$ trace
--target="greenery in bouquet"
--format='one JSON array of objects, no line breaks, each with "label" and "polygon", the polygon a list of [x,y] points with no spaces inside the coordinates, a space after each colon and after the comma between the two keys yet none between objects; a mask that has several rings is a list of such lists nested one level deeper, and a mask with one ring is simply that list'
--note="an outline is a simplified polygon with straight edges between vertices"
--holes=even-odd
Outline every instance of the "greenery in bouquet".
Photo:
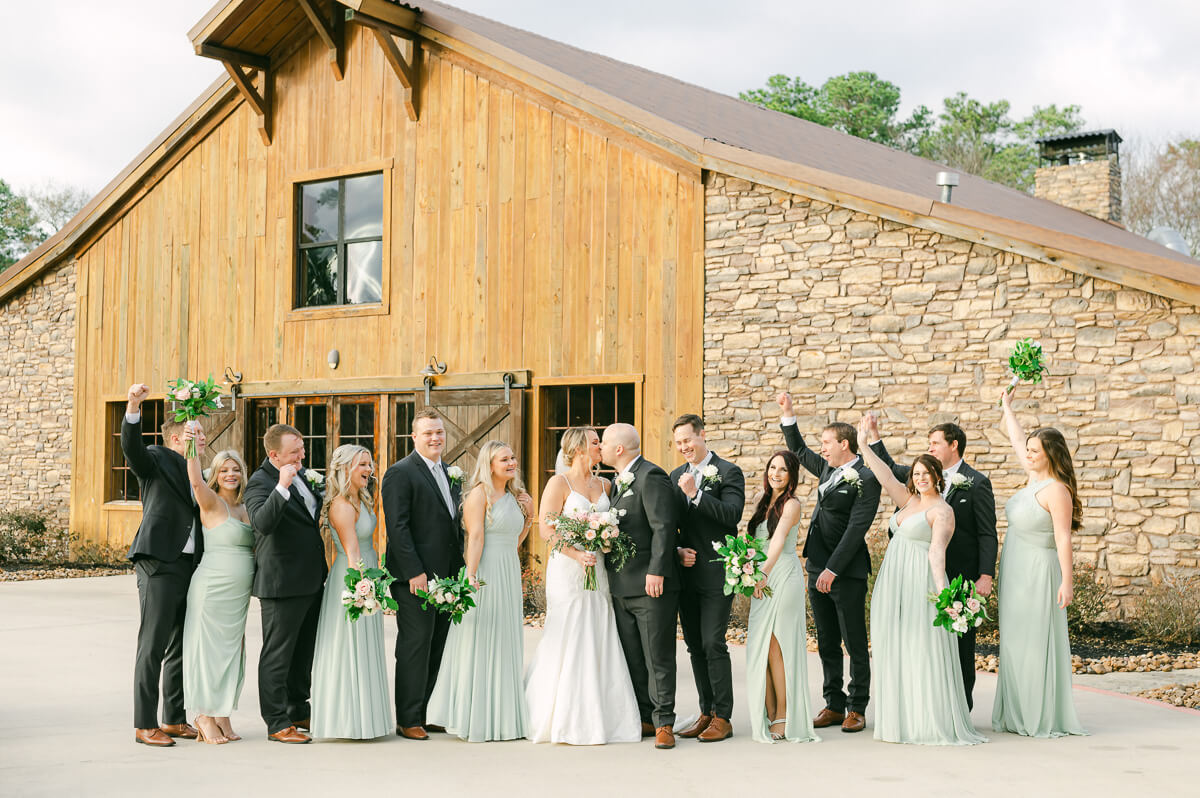
[{"label": "greenery in bouquet", "polygon": [[958,636],[965,634],[969,629],[978,627],[989,618],[986,607],[986,599],[978,594],[975,583],[959,575],[939,592],[929,594],[928,599],[935,605],[936,615],[932,625],[942,627]]},{"label": "greenery in bouquet", "polygon": [[364,616],[374,615],[381,610],[395,612],[398,608],[398,604],[390,595],[388,589],[395,579],[384,566],[381,558],[378,568],[366,568],[363,562],[359,562],[357,568],[348,568],[344,581],[345,588],[341,594],[342,602],[346,610],[346,616],[349,621],[353,622]]},{"label": "greenery in bouquet", "polygon": [[[762,569],[762,565],[768,558],[759,539],[746,536],[727,535],[723,544],[714,541],[713,548],[719,556],[711,562],[722,562],[725,572],[724,595],[737,594],[753,598],[756,588],[768,578]],[[772,594],[772,589],[762,584],[761,595],[769,598]]]},{"label": "greenery in bouquet", "polygon": [[1031,339],[1026,338],[1017,342],[1008,360],[1008,368],[1014,376],[1006,390],[1010,393],[1021,381],[1036,384],[1042,382],[1043,374],[1048,373],[1041,344]]},{"label": "greenery in bouquet", "polygon": [[[190,422],[209,415],[212,410],[222,409],[220,392],[211,373],[207,380],[193,381],[182,378],[168,383],[167,394],[172,404],[175,422]],[[193,458],[197,456],[195,440],[187,440],[186,457]]]},{"label": "greenery in bouquet", "polygon": [[[636,554],[636,545],[629,535],[620,533],[619,520],[625,510],[598,511],[593,504],[591,510],[557,514],[547,522],[556,529],[557,537],[553,547],[557,550],[575,548],[583,551],[603,553],[616,570],[620,570],[630,558]],[[595,565],[585,566],[584,589],[597,590]]]},{"label": "greenery in bouquet", "polygon": [[428,609],[431,605],[438,611],[448,613],[453,624],[460,624],[464,614],[476,605],[472,596],[481,587],[487,584],[482,580],[477,580],[474,585],[467,576],[465,566],[460,569],[456,577],[435,578],[429,582],[426,590],[417,590],[416,595],[423,600],[422,609]]}]

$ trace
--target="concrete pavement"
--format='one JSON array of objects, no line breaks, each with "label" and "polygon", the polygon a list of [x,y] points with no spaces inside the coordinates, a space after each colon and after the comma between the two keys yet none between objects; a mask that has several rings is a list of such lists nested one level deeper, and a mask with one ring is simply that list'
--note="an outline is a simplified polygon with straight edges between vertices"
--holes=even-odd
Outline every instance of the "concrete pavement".
[{"label": "concrete pavement", "polygon": [[[620,796],[743,793],[766,797],[833,791],[843,795],[932,796],[940,795],[1116,795],[1128,792],[1175,791],[1195,781],[1194,753],[1200,749],[1200,714],[1092,689],[1076,689],[1074,699],[1089,737],[1038,741],[989,731],[995,676],[979,674],[974,722],[992,741],[973,748],[943,748],[881,744],[871,739],[871,711],[866,732],[856,735],[822,729],[820,744],[766,746],[749,740],[747,706],[736,706],[733,739],[717,745],[682,740],[674,751],[656,751],[649,742],[588,748],[507,743],[470,744],[438,735],[424,744],[391,737],[371,742],[331,742],[292,747],[268,742],[257,709],[256,667],[261,635],[257,602],[250,609],[247,683],[233,725],[245,740],[218,747],[188,741],[162,751],[132,742],[132,663],[137,624],[136,587],[132,575],[0,584],[0,796],[123,796],[137,793],[300,796],[442,794]],[[697,711],[690,668],[680,643],[678,707],[681,717]],[[820,667],[815,655],[809,654],[809,685],[814,709],[819,709]],[[744,649],[732,647],[738,701],[744,700]],[[526,658],[531,655],[541,631],[526,631]],[[395,626],[388,621],[389,651]]]}]

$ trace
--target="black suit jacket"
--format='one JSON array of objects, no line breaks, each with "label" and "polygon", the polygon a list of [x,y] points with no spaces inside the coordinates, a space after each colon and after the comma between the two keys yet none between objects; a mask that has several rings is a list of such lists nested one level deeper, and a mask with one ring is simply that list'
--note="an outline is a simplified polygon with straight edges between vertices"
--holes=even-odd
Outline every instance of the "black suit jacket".
[{"label": "black suit jacket", "polygon": [[665,471],[644,458],[639,458],[630,470],[635,479],[628,489],[611,504],[614,509],[626,511],[619,521],[620,530],[631,537],[637,548],[636,554],[618,571],[613,568],[610,561],[606,562],[610,576],[610,593],[620,597],[645,596],[645,576],[652,575],[664,577],[664,592],[678,591],[677,531],[675,491]]},{"label": "black suit jacket", "polygon": [[[256,568],[252,594],[260,598],[284,598],[310,595],[321,590],[327,574],[324,544],[319,528],[319,521],[309,511],[296,485],[296,480],[304,479],[304,469],[298,471],[289,489],[289,497],[285,499],[277,490],[279,471],[268,459],[251,476],[245,492],[245,502],[254,532]],[[318,489],[314,493],[318,505],[318,516],[323,496]]]},{"label": "black suit jacket", "polygon": [[461,487],[450,482],[451,499],[456,510],[453,516],[447,507],[433,475],[422,457],[415,451],[388,468],[383,477],[381,492],[387,534],[386,565],[391,574],[401,581],[406,581],[424,573],[430,578],[455,576],[463,564],[463,541],[461,521]]},{"label": "black suit jacket", "polygon": [[161,446],[146,446],[142,434],[141,419],[136,423],[122,422],[121,449],[139,484],[143,513],[139,527],[127,555],[128,559],[135,560],[139,557],[150,557],[170,563],[178,559],[192,531],[196,529],[194,559],[198,563],[203,550],[203,537],[199,519],[199,510],[192,496],[184,457],[172,450]]},{"label": "black suit jacket", "polygon": [[724,568],[722,562],[715,562],[714,542],[723,544],[727,535],[736,535],[745,505],[745,480],[742,470],[738,466],[713,454],[709,464],[716,466],[721,481],[716,485],[701,489],[703,494],[698,504],[693,504],[678,486],[679,480],[690,466],[686,462],[670,474],[670,482],[677,500],[677,515],[679,530],[677,545],[697,551],[695,565],[679,570],[684,583],[696,589],[723,591],[724,581]]},{"label": "black suit jacket", "polygon": [[[882,488],[870,470],[861,459],[855,469],[861,481],[861,490],[843,482],[830,486],[822,496],[819,490],[803,551],[808,572],[816,574],[827,568],[840,577],[865,579],[871,572],[870,556],[865,541],[877,511]],[[826,480],[836,469],[805,444],[796,424],[782,427],[787,446],[798,456],[803,467],[817,477],[818,485]]]},{"label": "black suit jacket", "polygon": [[[964,461],[958,468],[958,473],[971,480],[971,487],[952,490],[946,498],[955,514],[955,529],[946,551],[946,571],[949,579],[962,575],[965,579],[976,580],[982,575],[995,576],[998,545],[996,526],[996,509],[992,484],[986,475],[974,469]],[[881,440],[871,445],[872,449],[891,469],[896,478],[904,483],[908,478],[912,467],[895,464]]]}]

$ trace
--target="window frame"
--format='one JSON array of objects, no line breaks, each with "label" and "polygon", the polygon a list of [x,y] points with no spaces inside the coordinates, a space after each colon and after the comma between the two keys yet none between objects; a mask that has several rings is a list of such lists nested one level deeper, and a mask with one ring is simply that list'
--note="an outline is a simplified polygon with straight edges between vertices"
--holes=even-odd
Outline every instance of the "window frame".
[{"label": "window frame", "polygon": [[644,374],[624,374],[620,375],[597,375],[536,379],[532,381],[534,403],[532,417],[537,432],[533,435],[534,451],[531,455],[537,467],[530,479],[536,479],[535,486],[539,494],[553,470],[553,460],[549,469],[544,466],[547,458],[558,450],[546,441],[548,428],[545,415],[548,410],[545,391],[549,388],[567,388],[578,386],[596,387],[632,384],[634,392],[633,402],[634,418],[633,425],[641,430],[643,415],[643,396]]},{"label": "window frame", "polygon": [[[127,400],[106,402],[106,458],[104,488],[104,505],[109,506],[141,506],[140,486],[123,454],[120,441],[122,424],[126,413]],[[164,445],[162,425],[166,419],[166,399],[146,399],[142,405],[142,433],[147,445]],[[117,495],[118,478],[123,486],[128,486],[130,480],[137,486],[138,498],[128,498]],[[145,421],[151,410],[158,413],[157,423],[148,428]]]}]

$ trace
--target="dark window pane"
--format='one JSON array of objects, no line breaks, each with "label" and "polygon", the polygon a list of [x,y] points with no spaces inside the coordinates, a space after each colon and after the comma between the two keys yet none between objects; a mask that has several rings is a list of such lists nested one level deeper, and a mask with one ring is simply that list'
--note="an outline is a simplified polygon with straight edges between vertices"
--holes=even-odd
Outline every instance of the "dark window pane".
[{"label": "dark window pane", "polygon": [[339,212],[338,181],[334,180],[301,186],[301,231],[300,239],[303,244],[336,241],[338,237],[338,216]]},{"label": "dark window pane", "polygon": [[382,244],[379,240],[370,242],[352,243],[347,245],[346,304],[378,303],[382,298]]},{"label": "dark window pane", "polygon": [[395,428],[396,432],[393,462],[397,461],[410,454],[413,450],[411,428],[415,410],[413,401],[400,400],[395,403]]},{"label": "dark window pane", "polygon": [[579,385],[568,387],[568,401],[569,407],[568,426],[577,426],[590,424],[592,420],[591,396],[592,390],[591,386]]},{"label": "dark window pane", "polygon": [[617,386],[604,385],[595,387],[593,398],[593,423],[599,427],[607,426],[617,421],[616,394]]},{"label": "dark window pane", "polygon": [[635,390],[633,384],[623,384],[616,386],[617,402],[617,414],[615,420],[630,424],[634,424],[636,419],[635,406]]},{"label": "dark window pane", "polygon": [[383,196],[383,175],[379,173],[346,179],[344,183],[345,199],[344,238],[349,239],[382,236]]},{"label": "dark window pane", "polygon": [[321,247],[305,250],[301,254],[304,270],[304,300],[302,304],[306,306],[315,306],[337,304],[337,279],[338,265],[335,247]]},{"label": "dark window pane", "polygon": [[306,448],[305,467],[324,471],[328,460],[327,441],[328,432],[327,419],[327,407],[323,404],[296,405],[294,413],[295,426],[301,433]]}]

